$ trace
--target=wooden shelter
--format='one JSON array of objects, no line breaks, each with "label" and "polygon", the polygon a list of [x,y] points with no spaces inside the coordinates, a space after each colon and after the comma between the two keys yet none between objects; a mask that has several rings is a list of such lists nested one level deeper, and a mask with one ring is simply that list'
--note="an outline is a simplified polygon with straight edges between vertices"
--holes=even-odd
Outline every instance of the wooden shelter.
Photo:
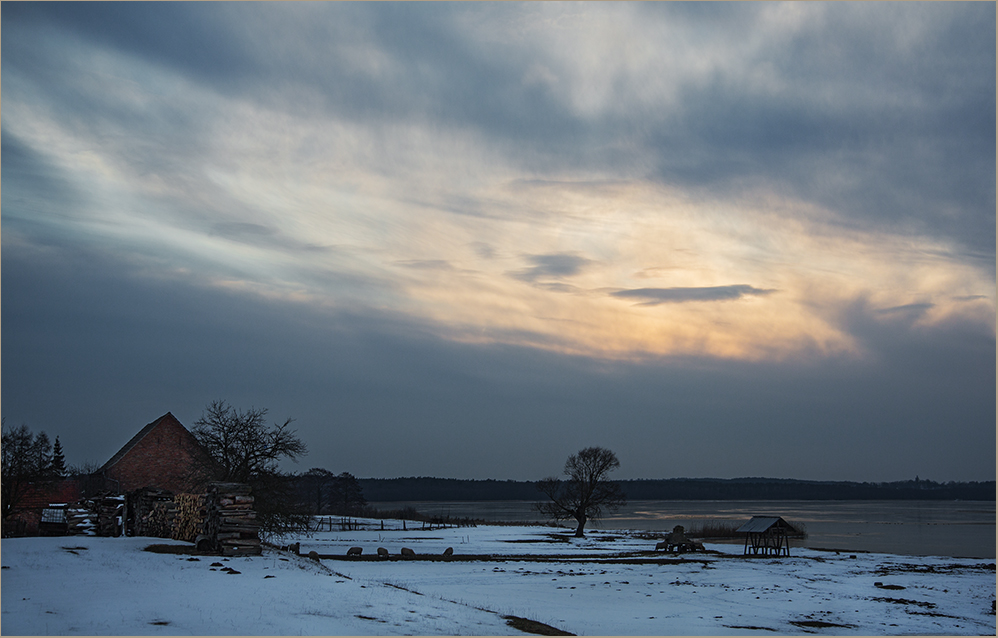
[{"label": "wooden shelter", "polygon": [[789,542],[788,535],[795,532],[794,528],[781,517],[763,516],[756,516],[736,530],[736,533],[746,533],[744,551],[745,555],[789,555]]}]

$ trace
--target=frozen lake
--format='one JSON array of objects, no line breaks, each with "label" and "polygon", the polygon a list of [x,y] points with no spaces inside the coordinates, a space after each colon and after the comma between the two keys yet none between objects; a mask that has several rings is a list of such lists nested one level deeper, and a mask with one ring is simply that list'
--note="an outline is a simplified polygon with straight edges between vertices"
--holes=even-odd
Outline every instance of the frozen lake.
[{"label": "frozen lake", "polygon": [[[667,531],[677,524],[689,528],[697,521],[720,521],[743,522],[755,515],[774,515],[806,525],[809,537],[802,541],[792,541],[792,546],[926,556],[937,555],[960,557],[994,558],[996,554],[995,501],[789,501],[632,501],[618,512],[597,524],[596,528]],[[432,502],[427,501],[371,502],[371,506],[384,510],[412,507],[426,515],[459,518],[474,518],[505,522],[526,522],[544,520],[533,507],[533,502],[517,501]]]}]

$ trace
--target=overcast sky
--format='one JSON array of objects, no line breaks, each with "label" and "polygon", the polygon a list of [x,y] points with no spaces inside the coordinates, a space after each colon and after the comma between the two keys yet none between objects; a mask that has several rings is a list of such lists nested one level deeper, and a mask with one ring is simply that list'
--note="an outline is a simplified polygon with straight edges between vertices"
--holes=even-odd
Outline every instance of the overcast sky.
[{"label": "overcast sky", "polygon": [[212,399],[269,409],[273,421],[292,417],[310,452],[293,470],[321,467],[362,477],[425,476],[533,480],[559,473],[567,455],[591,445],[610,447],[621,459],[617,478],[758,476],[834,480],[992,480],[995,475],[995,74],[995,3],[446,3],[2,3],[2,411],[7,423],[59,435],[69,463],[104,462],[143,426],[170,410],[190,429]]}]

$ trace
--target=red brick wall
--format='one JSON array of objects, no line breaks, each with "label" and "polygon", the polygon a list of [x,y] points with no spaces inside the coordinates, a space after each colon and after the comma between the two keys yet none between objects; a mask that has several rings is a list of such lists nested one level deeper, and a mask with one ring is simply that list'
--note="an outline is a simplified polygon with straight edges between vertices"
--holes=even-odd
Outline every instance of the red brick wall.
[{"label": "red brick wall", "polygon": [[74,479],[65,479],[57,482],[34,485],[30,485],[18,505],[19,511],[14,514],[12,518],[24,521],[26,526],[24,532],[28,535],[34,535],[38,533],[38,525],[43,510],[51,504],[72,504],[80,500],[81,496],[80,485]]},{"label": "red brick wall", "polygon": [[149,432],[113,466],[107,470],[106,476],[120,482],[119,490],[123,493],[143,487],[155,487],[170,490],[176,493],[185,491],[190,474],[193,458],[197,452],[196,443],[190,433],[176,420],[168,416]]}]

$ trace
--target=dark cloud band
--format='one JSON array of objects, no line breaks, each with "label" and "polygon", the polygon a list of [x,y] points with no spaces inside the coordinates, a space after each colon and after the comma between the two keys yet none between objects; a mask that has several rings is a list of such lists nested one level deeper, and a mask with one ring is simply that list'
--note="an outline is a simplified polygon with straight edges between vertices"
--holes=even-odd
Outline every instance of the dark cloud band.
[{"label": "dark cloud band", "polygon": [[768,289],[759,289],[747,284],[722,286],[704,287],[642,288],[612,292],[611,296],[628,299],[635,299],[644,300],[638,305],[657,305],[665,303],[677,303],[701,301],[720,301],[735,300],[745,296],[754,296],[767,295],[775,291]]}]

